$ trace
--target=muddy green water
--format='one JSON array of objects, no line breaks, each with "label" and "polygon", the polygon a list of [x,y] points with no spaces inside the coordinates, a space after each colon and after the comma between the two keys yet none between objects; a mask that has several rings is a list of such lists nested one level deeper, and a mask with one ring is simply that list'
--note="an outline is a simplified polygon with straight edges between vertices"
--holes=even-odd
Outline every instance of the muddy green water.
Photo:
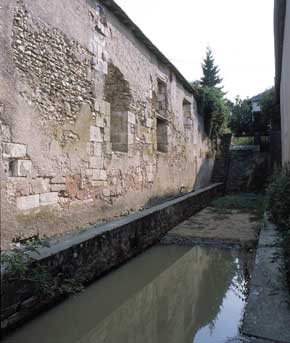
[{"label": "muddy green water", "polygon": [[232,250],[198,247],[191,248],[172,246],[155,246],[141,255],[96,282],[79,295],[71,298],[49,311],[43,314],[4,339],[3,343],[11,342],[16,343],[222,343],[238,334],[244,309],[247,290],[247,281],[252,260],[250,256],[238,250]]}]

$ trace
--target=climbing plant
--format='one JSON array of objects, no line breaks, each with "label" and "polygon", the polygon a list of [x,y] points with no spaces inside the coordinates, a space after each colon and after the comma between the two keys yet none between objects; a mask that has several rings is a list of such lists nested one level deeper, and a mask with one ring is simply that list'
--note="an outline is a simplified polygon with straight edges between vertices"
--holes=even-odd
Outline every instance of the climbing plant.
[{"label": "climbing plant", "polygon": [[220,89],[213,87],[204,86],[195,84],[195,88],[197,92],[197,101],[199,112],[204,118],[205,131],[212,141],[216,142],[218,137],[224,130],[226,126],[229,115],[229,108],[224,97],[223,93]]}]

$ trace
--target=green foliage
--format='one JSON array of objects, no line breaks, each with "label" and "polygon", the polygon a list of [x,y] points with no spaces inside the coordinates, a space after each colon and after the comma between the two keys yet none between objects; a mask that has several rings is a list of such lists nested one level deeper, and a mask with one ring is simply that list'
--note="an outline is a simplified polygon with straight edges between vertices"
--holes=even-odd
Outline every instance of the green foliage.
[{"label": "green foliage", "polygon": [[206,133],[215,145],[216,145],[218,138],[220,134],[226,132],[229,115],[229,107],[227,101],[224,97],[225,93],[222,92],[222,87],[217,86],[223,81],[219,76],[219,69],[215,64],[213,55],[211,49],[207,47],[206,56],[202,64],[203,76],[200,81],[193,82],[193,86],[195,89],[197,94],[196,98],[199,112],[204,118],[205,129]]},{"label": "green foliage", "polygon": [[225,100],[223,94],[219,89],[212,87],[203,86],[199,86],[195,85],[195,88],[198,94],[197,99],[198,108],[200,113],[204,118],[205,130],[208,136],[214,141],[216,141],[218,137],[224,130],[229,114],[229,110]]},{"label": "green foliage", "polygon": [[285,263],[287,276],[288,278],[289,290],[290,292],[290,224],[290,162],[283,167],[279,170],[275,171],[272,177],[272,181],[268,187],[267,191],[268,199],[267,209],[271,220],[278,225],[278,227],[281,231],[283,240],[282,244],[285,256]]},{"label": "green foliage", "polygon": [[240,97],[236,97],[235,101],[236,102],[231,104],[231,114],[229,122],[229,126],[233,133],[237,135],[241,135],[245,133],[249,133],[253,131],[253,120],[252,107],[251,103],[248,99],[244,100],[243,101]]},{"label": "green foliage", "polygon": [[272,178],[272,181],[268,187],[267,192],[268,200],[268,204],[267,208],[269,213],[272,220],[282,228],[290,229],[290,163],[288,163],[280,170],[276,170]]},{"label": "green foliage", "polygon": [[235,135],[250,134],[267,132],[269,129],[280,130],[280,109],[279,105],[276,100],[274,88],[272,88],[264,92],[264,96],[262,98],[259,102],[261,107],[261,111],[252,113],[252,105],[249,99],[242,100],[240,97],[236,97],[235,102],[230,104],[231,112],[229,126],[232,131]]},{"label": "green foliage", "polygon": [[235,195],[228,195],[217,199],[212,202],[211,205],[214,208],[224,211],[231,209],[232,210],[236,210],[248,212],[252,212],[258,219],[262,218],[264,213],[266,204],[266,200],[264,196],[259,194],[259,195],[252,193],[242,193]]},{"label": "green foliage", "polygon": [[202,64],[203,76],[201,79],[201,86],[206,87],[217,87],[222,81],[222,80],[219,76],[219,70],[218,66],[215,65],[215,63],[213,55],[212,50],[208,47],[206,51],[206,56]]},{"label": "green foliage", "polygon": [[49,268],[32,257],[33,254],[39,254],[38,249],[41,246],[48,246],[46,242],[42,242],[37,239],[26,242],[24,247],[18,247],[12,251],[6,252],[1,254],[1,265],[6,272],[8,282],[14,282],[14,281],[27,283],[32,287],[33,287],[39,296],[52,296],[56,294],[74,294],[82,290],[83,286],[76,280],[67,276],[63,273],[59,272],[54,275],[50,272]]},{"label": "green foliage", "polygon": [[266,92],[260,102],[261,110],[261,115],[260,120],[257,124],[261,130],[265,128],[270,128],[276,130],[280,130],[281,123],[280,116],[280,106],[276,99],[275,90],[273,86],[273,88]]}]

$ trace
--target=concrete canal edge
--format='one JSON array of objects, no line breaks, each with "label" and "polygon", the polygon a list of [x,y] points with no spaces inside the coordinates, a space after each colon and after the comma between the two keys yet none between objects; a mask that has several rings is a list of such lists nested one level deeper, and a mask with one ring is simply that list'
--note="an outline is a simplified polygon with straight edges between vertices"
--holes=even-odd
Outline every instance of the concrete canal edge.
[{"label": "concrete canal edge", "polygon": [[[130,259],[156,243],[170,230],[178,224],[207,206],[215,198],[222,195],[223,189],[223,183],[216,183],[202,189],[128,216],[105,224],[95,225],[84,231],[65,235],[57,240],[52,240],[49,247],[39,247],[39,253],[32,256],[40,263],[48,267],[52,273],[56,271],[71,275],[87,284],[100,276]],[[6,281],[10,278],[1,270],[1,332],[6,332],[23,323],[43,310],[60,300],[60,295],[44,299],[39,297],[32,288],[18,283],[12,284]]]},{"label": "concrete canal edge", "polygon": [[246,308],[242,330],[243,335],[257,338],[272,342],[290,343],[290,314],[289,291],[288,291],[284,265],[284,259],[281,244],[281,238],[277,227],[266,218],[261,231],[256,256],[253,274],[250,285],[250,292]]}]

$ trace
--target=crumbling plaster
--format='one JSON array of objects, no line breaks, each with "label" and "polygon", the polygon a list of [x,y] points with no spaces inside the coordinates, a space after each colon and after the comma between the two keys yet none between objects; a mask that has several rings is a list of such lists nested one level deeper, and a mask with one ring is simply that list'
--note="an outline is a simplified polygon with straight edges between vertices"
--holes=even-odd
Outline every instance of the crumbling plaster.
[{"label": "crumbling plaster", "polygon": [[[36,234],[52,235],[79,228],[101,220],[106,220],[139,209],[155,198],[160,198],[201,187],[210,181],[212,165],[209,144],[204,134],[202,118],[198,114],[193,94],[188,92],[168,67],[160,63],[155,55],[151,52],[111,13],[94,1],[74,0],[5,1],[1,7],[0,56],[1,68],[0,73],[1,187],[1,230],[3,247],[7,248],[12,239],[29,237]],[[111,139],[112,109],[105,89],[110,73],[110,65],[115,68],[127,84],[130,95],[126,107],[119,110],[126,117],[127,152],[113,151]],[[167,153],[157,152],[157,120],[158,114],[152,105],[154,93],[158,92],[158,78],[166,84],[167,108],[165,112],[167,127]],[[191,105],[190,113],[184,113],[183,104],[185,98]],[[116,90],[116,104],[120,103]]]}]

